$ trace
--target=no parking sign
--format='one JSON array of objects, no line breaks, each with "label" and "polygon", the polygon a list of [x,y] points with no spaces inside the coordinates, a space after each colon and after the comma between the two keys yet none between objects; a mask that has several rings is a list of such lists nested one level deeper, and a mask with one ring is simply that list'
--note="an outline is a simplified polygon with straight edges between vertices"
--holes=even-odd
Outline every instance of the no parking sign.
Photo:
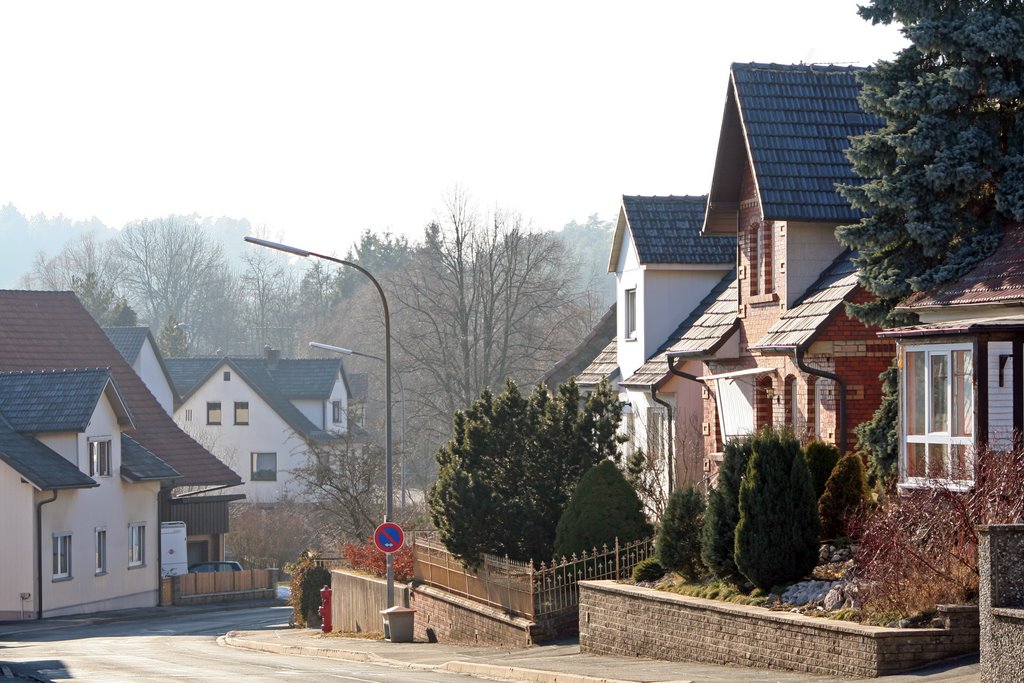
[{"label": "no parking sign", "polygon": [[385,522],[376,528],[373,536],[373,540],[377,548],[385,553],[392,553],[397,551],[404,545],[404,533],[401,527],[396,524],[389,522]]}]

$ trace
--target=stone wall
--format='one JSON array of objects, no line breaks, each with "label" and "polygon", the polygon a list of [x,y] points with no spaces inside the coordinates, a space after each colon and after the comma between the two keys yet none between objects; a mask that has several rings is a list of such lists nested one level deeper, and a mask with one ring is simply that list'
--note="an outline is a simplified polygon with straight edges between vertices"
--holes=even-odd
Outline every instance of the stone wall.
[{"label": "stone wall", "polygon": [[412,590],[411,606],[416,610],[414,621],[414,636],[416,640],[435,642],[498,646],[514,648],[528,647],[535,642],[533,623],[526,619],[509,616],[504,612],[429,586],[418,586]]},{"label": "stone wall", "polygon": [[979,526],[979,601],[981,628],[981,680],[986,683],[1017,683],[1024,679],[1024,624],[1024,524]]},{"label": "stone wall", "polygon": [[690,597],[608,581],[580,583],[580,649],[586,653],[735,665],[801,671],[815,674],[871,677],[888,674],[978,650],[977,610],[971,607],[947,606],[939,609],[946,628],[912,629],[881,628]]}]

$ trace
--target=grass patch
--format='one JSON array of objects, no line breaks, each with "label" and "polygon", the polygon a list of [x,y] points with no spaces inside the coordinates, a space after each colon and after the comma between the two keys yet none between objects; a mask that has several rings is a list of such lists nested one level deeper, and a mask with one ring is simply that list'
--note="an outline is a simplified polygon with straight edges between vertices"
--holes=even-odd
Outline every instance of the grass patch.
[{"label": "grass patch", "polygon": [[767,601],[767,595],[762,591],[755,589],[749,593],[743,593],[736,585],[723,581],[714,581],[700,584],[679,582],[663,586],[662,590],[692,597],[697,597],[744,605],[764,606]]},{"label": "grass patch", "polygon": [[384,633],[380,631],[343,632],[333,631],[332,632],[322,634],[322,637],[329,638],[342,638],[364,640],[384,641]]}]

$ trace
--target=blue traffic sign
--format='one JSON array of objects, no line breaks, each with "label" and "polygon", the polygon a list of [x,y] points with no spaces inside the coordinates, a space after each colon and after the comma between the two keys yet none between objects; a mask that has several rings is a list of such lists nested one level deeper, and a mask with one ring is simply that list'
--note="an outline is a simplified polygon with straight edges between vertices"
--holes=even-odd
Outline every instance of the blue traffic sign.
[{"label": "blue traffic sign", "polygon": [[373,536],[373,540],[377,548],[385,553],[392,553],[397,551],[404,545],[404,533],[401,527],[396,524],[389,522],[385,522],[376,528]]}]

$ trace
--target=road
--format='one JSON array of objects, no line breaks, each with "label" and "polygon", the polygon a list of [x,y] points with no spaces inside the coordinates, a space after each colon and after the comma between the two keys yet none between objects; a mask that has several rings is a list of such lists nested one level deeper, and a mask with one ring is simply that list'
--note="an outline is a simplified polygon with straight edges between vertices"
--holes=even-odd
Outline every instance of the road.
[{"label": "road", "polygon": [[286,627],[291,607],[265,606],[240,609],[206,608],[200,609],[157,608],[152,616],[133,612],[118,618],[92,617],[52,619],[34,622],[0,624],[0,661],[36,671],[43,677],[56,681],[102,681],[106,683],[156,681],[234,681],[240,679],[256,681],[340,681],[413,683],[420,682],[465,683],[473,679],[462,675],[402,669],[328,659],[257,652],[218,645],[216,638],[232,630],[257,630]]}]

